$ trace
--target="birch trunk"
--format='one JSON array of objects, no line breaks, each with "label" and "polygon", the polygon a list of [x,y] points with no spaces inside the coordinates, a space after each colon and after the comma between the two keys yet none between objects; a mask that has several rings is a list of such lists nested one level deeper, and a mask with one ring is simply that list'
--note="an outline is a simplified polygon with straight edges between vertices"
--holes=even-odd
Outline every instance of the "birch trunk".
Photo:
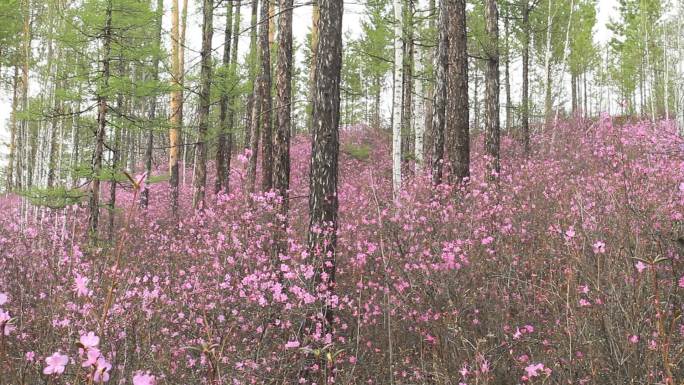
[{"label": "birch trunk", "polygon": [[398,193],[401,187],[402,180],[401,167],[402,122],[401,116],[402,112],[403,78],[403,56],[402,33],[403,7],[402,0],[394,0],[394,14],[395,18],[394,33],[394,84],[393,107],[393,117],[392,121],[393,127],[392,154],[392,160],[393,190],[395,198],[398,197]]}]

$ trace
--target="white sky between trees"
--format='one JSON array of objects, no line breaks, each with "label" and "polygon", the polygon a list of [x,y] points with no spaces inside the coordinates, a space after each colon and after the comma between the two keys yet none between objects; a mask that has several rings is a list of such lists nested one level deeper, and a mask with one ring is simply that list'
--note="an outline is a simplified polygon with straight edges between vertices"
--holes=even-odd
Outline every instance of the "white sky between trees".
[{"label": "white sky between trees", "polygon": [[[188,0],[189,11],[187,31],[186,70],[199,65],[199,49],[201,45],[201,0]],[[12,93],[12,89],[0,89],[0,167],[4,167],[8,156],[9,126]],[[594,30],[594,39],[597,43],[604,44],[609,41],[611,34],[606,24],[617,16],[617,0],[599,0],[597,10],[597,24]],[[361,23],[364,18],[365,9],[363,0],[346,0],[343,27],[344,33],[356,38],[361,35]],[[308,0],[295,0],[295,8],[293,18],[293,32],[296,44],[301,44],[310,30],[311,22],[311,7]],[[240,55],[243,59],[249,44],[249,28],[251,9],[248,1],[243,1],[241,12],[241,31],[243,31],[240,42]],[[220,55],[223,39],[223,34],[225,23],[225,9],[218,8],[215,13],[213,45],[217,59]],[[512,62],[511,75],[512,98],[514,102],[519,100],[521,82],[519,78],[520,62],[518,58]],[[164,38],[167,49],[169,46],[170,18],[171,0],[165,0]],[[30,83],[30,93],[33,97],[41,92],[35,78]],[[387,114],[391,106],[391,98],[383,98],[388,102],[383,108],[383,114]],[[303,53],[300,49],[296,54],[296,58],[301,66],[303,59]],[[419,0],[422,7],[428,0]],[[567,87],[569,87],[569,77],[566,76]],[[9,71],[6,67],[2,71]],[[392,92],[389,88],[385,92]],[[391,88],[391,84],[385,85]]]}]

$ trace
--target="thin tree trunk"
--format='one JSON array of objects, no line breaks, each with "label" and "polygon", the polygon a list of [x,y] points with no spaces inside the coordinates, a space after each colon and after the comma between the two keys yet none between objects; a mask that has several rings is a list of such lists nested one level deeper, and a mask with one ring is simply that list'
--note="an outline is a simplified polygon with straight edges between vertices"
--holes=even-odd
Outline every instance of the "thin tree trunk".
[{"label": "thin tree trunk", "polygon": [[[311,39],[311,58],[309,78],[310,95],[311,99],[311,107],[313,104],[313,99],[316,85],[315,82],[316,62],[318,53],[319,33],[320,9],[319,0],[312,0],[312,16]],[[308,128],[311,129],[313,122],[309,120]]]},{"label": "thin tree trunk", "polygon": [[171,209],[175,216],[178,214],[179,176],[179,159],[181,127],[182,111],[182,95],[181,90],[182,86],[181,79],[182,75],[181,70],[180,43],[179,18],[178,0],[173,0],[172,11],[171,43],[172,47],[171,58],[172,65],[171,70],[171,76],[172,88],[170,102],[169,155],[169,162],[170,182],[172,205]]},{"label": "thin tree trunk", "polygon": [[199,135],[196,148],[196,171],[194,181],[194,188],[193,207],[203,209],[205,201],[207,172],[208,131],[209,121],[209,115],[211,103],[211,98],[212,64],[211,60],[213,29],[213,0],[203,0],[203,12],[201,62],[200,85],[199,98],[198,121]]},{"label": "thin tree trunk", "polygon": [[[157,98],[156,93],[149,98],[148,119],[149,130],[148,128],[145,156],[146,182],[143,190],[141,193],[140,203],[142,208],[147,208],[149,204],[149,181],[152,173],[153,157],[154,127],[156,124],[156,116]],[[156,26],[155,49],[152,66],[152,81],[156,83],[159,81],[159,75],[160,53],[162,33],[162,24],[164,12],[163,5],[163,0],[157,0],[156,7]]]},{"label": "thin tree trunk", "polygon": [[[258,73],[258,68],[257,64],[258,58],[257,36],[258,26],[258,0],[252,0],[250,36],[249,57],[249,72],[251,87],[252,88],[246,104],[246,113],[245,136],[244,146],[246,150],[252,148],[253,125],[254,108],[255,108],[254,102],[258,93],[258,81],[257,77]],[[252,157],[256,157],[256,153],[252,153]]]},{"label": "thin tree trunk", "polygon": [[[121,144],[122,130],[121,126],[117,124],[114,128],[114,142],[110,147],[112,155],[111,160],[111,172],[112,174],[110,182],[110,198],[108,208],[108,238],[110,242],[114,239],[115,211],[116,206],[117,176],[120,167],[121,153]],[[124,95],[120,90],[117,95],[116,108],[116,113],[121,117],[125,115]],[[119,57],[117,72],[119,79],[123,79],[126,74],[126,65],[123,57]]]},{"label": "thin tree trunk", "polygon": [[6,191],[9,192],[14,188],[14,170],[17,136],[17,121],[16,117],[18,100],[18,87],[19,69],[18,65],[14,65],[13,85],[12,108],[10,120],[10,136],[9,153],[7,169],[7,180]]},{"label": "thin tree trunk", "polygon": [[293,53],[292,21],[293,15],[293,0],[280,0],[279,6],[281,11],[279,22],[278,47],[278,55],[276,73],[276,128],[274,178],[274,187],[281,197],[281,218],[280,229],[281,233],[276,243],[278,254],[285,254],[287,250],[287,239],[286,230],[288,225],[290,170],[290,141],[291,119],[292,81]]},{"label": "thin tree trunk", "polygon": [[486,0],[485,9],[486,28],[488,37],[487,54],[486,93],[486,100],[485,104],[486,110],[486,123],[485,148],[488,158],[488,177],[495,178],[500,171],[500,138],[499,103],[499,60],[498,37],[498,13],[496,0]]},{"label": "thin tree trunk", "polygon": [[403,74],[402,78],[403,84],[402,110],[401,117],[402,141],[402,160],[405,161],[407,157],[411,152],[412,136],[413,94],[413,75],[414,53],[415,46],[413,40],[413,17],[412,0],[404,0],[404,4],[402,25],[403,33]]},{"label": "thin tree trunk", "polygon": [[259,98],[262,105],[260,121],[261,125],[262,143],[262,191],[266,192],[271,190],[273,186],[273,141],[271,112],[272,106],[271,93],[272,83],[271,74],[269,32],[269,6],[270,0],[262,0],[261,16],[262,20],[260,28],[260,46],[261,68],[261,92]]},{"label": "thin tree trunk", "polygon": [[[226,135],[226,156],[224,190],[227,194],[230,184],[230,175],[233,146],[235,139],[234,135],[236,115],[236,93],[231,91],[229,96],[228,113],[227,121],[228,127]],[[231,79],[237,79],[238,59],[238,54],[241,14],[241,0],[236,0],[234,6],[234,17],[232,39],[233,39],[231,51],[230,68]]]},{"label": "thin tree trunk", "polygon": [[[22,112],[28,112],[29,78],[29,65],[31,58],[31,0],[24,0],[25,4],[25,10],[22,37],[22,57],[23,61],[22,70]],[[22,166],[17,168],[19,173],[17,180],[17,185],[18,189],[30,187],[29,169],[28,159],[29,131],[28,119],[24,117],[21,119],[19,139],[19,163]]]},{"label": "thin tree trunk", "polygon": [[415,127],[414,158],[415,156],[415,173],[418,174],[422,172],[424,164],[424,144],[425,122],[424,118],[425,112],[425,108],[427,104],[427,98],[423,95],[424,89],[424,72],[423,61],[429,58],[425,50],[421,50],[422,58],[420,54],[416,56],[420,57],[416,61],[416,73],[423,78],[416,81],[416,95],[417,99],[414,104],[416,112]]},{"label": "thin tree trunk", "polygon": [[112,0],[108,0],[107,4],[105,20],[105,24],[102,35],[103,47],[102,61],[103,65],[102,74],[102,88],[98,90],[97,100],[98,104],[97,129],[95,150],[93,155],[91,191],[89,205],[89,229],[92,235],[96,236],[99,220],[100,173],[102,166],[102,159],[106,129],[107,101],[107,96],[110,74],[110,63],[112,16]]},{"label": "thin tree trunk", "polygon": [[438,29],[439,33],[436,57],[436,89],[434,107],[434,117],[432,122],[433,150],[432,178],[433,184],[437,185],[442,184],[444,153],[446,112],[447,92],[447,73],[449,65],[448,58],[448,51],[449,43],[448,39],[449,17],[447,10],[448,0],[439,0],[439,16]]},{"label": "thin tree trunk", "polygon": [[552,1],[548,1],[546,36],[546,45],[544,58],[545,80],[544,87],[545,85],[545,123],[548,127],[551,123],[553,103],[552,96],[551,76],[552,68],[551,70],[552,48],[552,23],[553,19],[552,12]]},{"label": "thin tree trunk", "polygon": [[511,59],[510,36],[510,20],[509,22],[510,14],[510,6],[506,6],[506,14],[504,17],[505,43],[505,93],[506,103],[505,107],[506,125],[506,132],[510,134],[512,127],[513,113],[513,108],[511,100],[510,64]]},{"label": "thin tree trunk", "polygon": [[[431,156],[433,139],[432,128],[432,122],[434,114],[434,96],[435,85],[433,81],[427,79],[424,81],[425,87],[424,128],[425,131],[424,136],[424,155],[428,160]],[[435,18],[437,17],[436,0],[429,0],[428,6],[430,12],[429,21],[429,25],[430,30],[435,30],[436,26]],[[428,50],[426,61],[430,62],[430,68],[434,69],[436,64],[436,48],[431,47]]]},{"label": "thin tree trunk", "polygon": [[469,123],[468,84],[468,65],[466,19],[466,0],[449,0],[447,8],[450,22],[448,26],[448,57],[449,65],[447,73],[447,112],[446,130],[448,139],[449,157],[449,183],[459,183],[470,176],[470,146]]},{"label": "thin tree trunk", "polygon": [[522,0],[522,22],[523,36],[522,59],[522,98],[521,102],[522,106],[522,115],[521,120],[523,143],[523,150],[526,155],[530,153],[530,140],[529,117],[529,58],[530,38],[529,5],[528,0]]},{"label": "thin tree trunk", "polygon": [[402,119],[403,71],[403,42],[402,44],[403,24],[403,0],[394,0],[394,14],[395,18],[394,31],[394,85],[393,108],[393,120],[392,160],[393,165],[392,169],[393,181],[393,191],[396,199],[401,188],[402,178],[401,168]]},{"label": "thin tree trunk", "polygon": [[[227,2],[226,9],[226,22],[224,34],[223,67],[224,67],[220,100],[219,125],[219,129],[216,153],[216,178],[214,191],[217,194],[222,191],[226,191],[226,182],[228,178],[228,169],[227,165],[231,150],[227,142],[232,146],[232,135],[229,120],[229,97],[226,78],[228,78],[229,70],[231,65],[230,58],[232,31],[233,2]],[[230,141],[226,137],[231,137]]]}]

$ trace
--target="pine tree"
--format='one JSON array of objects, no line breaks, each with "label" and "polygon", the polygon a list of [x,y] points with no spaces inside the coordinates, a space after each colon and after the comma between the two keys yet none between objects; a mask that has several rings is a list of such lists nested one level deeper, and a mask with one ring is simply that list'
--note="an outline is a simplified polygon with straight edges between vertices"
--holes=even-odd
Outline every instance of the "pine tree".
[{"label": "pine tree", "polygon": [[[330,298],[335,288],[336,258],[338,215],[338,170],[341,68],[342,64],[342,30],[343,2],[335,0],[319,0],[320,10],[320,39],[317,49],[316,74],[315,78],[316,86],[313,102],[312,152],[311,157],[310,179],[308,248],[310,256],[315,259],[316,270],[315,277],[315,287],[326,291],[320,294],[322,298]],[[324,334],[332,331],[334,315],[329,301],[325,300],[315,309],[315,318],[321,325]],[[333,368],[334,360],[327,360],[325,354],[321,354],[316,360],[321,369],[322,377],[320,383],[329,383],[334,382],[335,373]]]}]

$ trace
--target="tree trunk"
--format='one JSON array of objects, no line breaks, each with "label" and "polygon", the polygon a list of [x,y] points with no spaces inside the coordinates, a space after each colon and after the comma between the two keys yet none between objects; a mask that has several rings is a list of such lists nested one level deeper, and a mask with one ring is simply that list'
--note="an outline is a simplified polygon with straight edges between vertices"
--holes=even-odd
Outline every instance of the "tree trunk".
[{"label": "tree trunk", "polygon": [[578,101],[577,98],[577,87],[578,89],[577,77],[575,73],[571,72],[571,107],[573,116],[575,116],[577,112]]},{"label": "tree trunk", "polygon": [[[335,288],[337,228],[338,224],[338,196],[337,192],[338,178],[340,86],[342,59],[342,32],[343,2],[336,0],[320,0],[320,35],[315,76],[316,86],[313,102],[312,152],[311,159],[309,207],[310,217],[308,236],[308,246],[310,255],[317,267],[313,286],[320,290],[317,298],[330,298],[334,293]],[[314,307],[316,321],[320,324],[323,334],[332,333],[334,315],[332,306],[328,300],[319,301],[319,306]],[[332,360],[326,359],[322,353],[316,360],[321,370],[321,381],[314,381],[322,384],[334,383],[335,374]],[[315,343],[320,350],[324,347],[319,343]],[[334,347],[330,347],[330,351],[335,351]]]},{"label": "tree trunk", "polygon": [[449,0],[447,7],[450,22],[448,26],[448,57],[449,65],[447,73],[447,108],[448,112],[446,124],[446,131],[448,135],[449,161],[449,183],[458,183],[470,176],[470,146],[469,123],[468,84],[468,65],[466,19],[466,0]]},{"label": "tree trunk", "polygon": [[[141,194],[140,203],[142,208],[147,208],[149,204],[149,180],[152,172],[153,156],[154,128],[156,124],[156,115],[157,99],[156,94],[149,98],[148,117],[148,123],[149,127],[147,135],[147,139],[145,157],[146,181],[145,186]],[[160,53],[162,34],[162,22],[164,13],[163,4],[163,0],[157,0],[156,9],[156,22],[155,51],[152,64],[152,79],[155,83],[159,81],[159,75]]]},{"label": "tree trunk", "polygon": [[[424,157],[430,159],[433,140],[432,129],[432,122],[434,114],[434,97],[435,83],[430,79],[426,79],[424,89],[425,87],[424,128]],[[428,6],[429,8],[429,30],[435,30],[436,26],[435,19],[437,14],[436,1],[434,0],[429,0]],[[436,48],[430,47],[428,50],[426,61],[430,63],[430,68],[434,70],[436,61]]]},{"label": "tree trunk", "polygon": [[261,16],[262,20],[260,28],[260,38],[261,76],[262,84],[260,88],[261,115],[260,120],[261,124],[262,144],[262,191],[266,192],[271,190],[273,186],[273,141],[271,112],[272,106],[271,93],[272,83],[271,74],[269,32],[269,6],[270,0],[262,0]]},{"label": "tree trunk", "polygon": [[227,2],[226,9],[226,22],[224,34],[223,59],[223,75],[220,100],[219,125],[219,129],[216,153],[216,178],[214,191],[217,194],[222,191],[227,191],[226,186],[226,182],[228,178],[228,169],[227,164],[231,155],[232,136],[228,113],[229,105],[228,85],[227,83],[229,71],[231,65],[230,58],[232,31],[233,2]]},{"label": "tree trunk", "polygon": [[205,200],[207,172],[208,129],[211,100],[212,63],[211,59],[213,31],[213,0],[203,0],[203,18],[201,60],[200,86],[199,97],[198,122],[199,135],[196,148],[197,159],[196,166],[196,172],[194,180],[194,190],[193,207],[203,209]]},{"label": "tree trunk", "polygon": [[506,14],[504,17],[505,39],[505,92],[506,102],[505,106],[506,126],[506,132],[509,134],[512,128],[513,113],[513,108],[511,100],[510,64],[511,58],[510,37],[509,39],[510,31],[509,21],[510,15],[510,6],[506,6]]},{"label": "tree trunk", "polygon": [[545,107],[544,114],[546,127],[551,124],[553,103],[552,96],[551,76],[552,74],[551,64],[552,54],[552,23],[553,19],[552,14],[552,1],[548,1],[546,36],[546,45],[544,58],[545,80],[544,84],[545,88]]},{"label": "tree trunk", "polygon": [[[114,126],[114,143],[110,146],[111,152],[111,169],[112,177],[110,181],[110,198],[108,208],[108,238],[110,242],[114,239],[115,211],[116,205],[117,178],[117,173],[120,167],[121,153],[121,145],[122,129],[120,123]],[[123,91],[119,91],[117,95],[116,108],[116,112],[120,118],[125,115],[124,96]],[[123,58],[119,57],[117,72],[118,79],[123,79],[126,74],[126,65]]]},{"label": "tree trunk", "polygon": [[485,17],[488,40],[487,49],[486,98],[485,106],[486,108],[486,122],[485,149],[488,156],[488,173],[490,178],[495,178],[500,171],[500,129],[499,106],[499,60],[498,37],[498,14],[496,0],[486,0],[485,7]]},{"label": "tree trunk", "polygon": [[18,98],[18,87],[19,69],[18,65],[14,65],[13,86],[12,107],[10,121],[10,132],[9,155],[7,169],[7,180],[6,191],[9,192],[14,188],[14,170],[17,136],[17,121],[16,117]]},{"label": "tree trunk", "polygon": [[91,187],[89,205],[89,229],[92,235],[96,236],[99,220],[100,173],[102,166],[102,159],[106,129],[107,101],[110,73],[110,63],[112,15],[112,1],[108,0],[107,5],[105,19],[105,24],[102,35],[103,45],[102,64],[103,62],[102,75],[102,88],[98,90],[97,99],[98,105],[97,128],[95,149],[93,154]]},{"label": "tree trunk", "polygon": [[[254,122],[252,120],[254,107],[255,109],[254,102],[258,93],[258,81],[257,77],[258,71],[257,67],[258,53],[257,41],[258,19],[258,0],[252,0],[250,36],[249,57],[249,72],[251,87],[252,88],[246,104],[246,116],[244,149],[252,148],[252,135]],[[251,156],[256,157],[255,152]]]},{"label": "tree trunk", "polygon": [[[309,78],[309,82],[311,102],[311,107],[313,104],[313,96],[315,92],[315,82],[316,62],[318,53],[319,33],[320,9],[319,0],[312,0],[312,16],[311,39],[311,58]],[[313,122],[309,121],[308,129],[311,129]]]},{"label": "tree trunk", "polygon": [[529,5],[528,0],[522,0],[522,22],[523,36],[522,59],[522,96],[521,100],[522,108],[522,115],[521,120],[523,143],[524,154],[529,154],[530,150],[529,110],[529,58],[530,38]]},{"label": "tree trunk", "polygon": [[423,61],[429,58],[425,50],[421,50],[421,55],[416,55],[418,58],[415,69],[417,74],[422,77],[416,83],[416,95],[417,99],[414,104],[416,112],[415,127],[414,158],[415,156],[415,173],[418,174],[422,172],[424,164],[424,144],[425,122],[424,118],[425,114],[425,108],[427,104],[427,99],[423,93],[425,89],[424,84],[424,72]]},{"label": "tree trunk", "polygon": [[285,254],[287,250],[287,240],[286,231],[288,223],[290,172],[290,140],[291,118],[292,82],[293,52],[292,22],[293,14],[293,0],[280,0],[279,6],[281,11],[279,22],[278,47],[278,55],[276,73],[276,128],[274,178],[274,187],[281,197],[281,218],[280,229],[281,233],[276,243],[278,254]]},{"label": "tree trunk", "polygon": [[179,175],[180,135],[182,106],[181,79],[182,75],[181,70],[180,43],[178,0],[173,0],[172,7],[171,46],[172,44],[171,60],[172,64],[171,71],[171,77],[172,89],[170,99],[169,157],[169,164],[172,213],[178,215]]},{"label": "tree trunk", "polygon": [[439,33],[436,57],[436,89],[434,105],[434,115],[432,123],[433,156],[432,173],[433,184],[437,185],[442,184],[444,153],[446,112],[447,92],[447,73],[449,65],[448,58],[448,49],[449,45],[448,36],[449,21],[448,6],[447,0],[440,0],[439,7],[439,16],[438,29]]},{"label": "tree trunk", "polygon": [[403,72],[403,52],[402,35],[403,31],[402,27],[403,23],[403,0],[394,0],[394,14],[395,18],[394,31],[394,84],[393,107],[393,117],[392,122],[393,126],[392,157],[393,165],[392,169],[393,181],[393,191],[396,198],[401,187],[402,179],[401,170],[402,118]]},{"label": "tree trunk", "polygon": [[[31,58],[31,0],[25,0],[25,11],[22,35],[22,102],[21,108],[22,112],[28,112],[29,80],[29,65]],[[29,130],[28,119],[25,117],[21,119],[19,138],[18,150],[19,156],[18,164],[22,166],[17,168],[18,175],[17,178],[17,187],[20,189],[30,187],[30,178],[27,177],[29,168],[28,159]]]},{"label": "tree trunk", "polygon": [[403,92],[402,103],[401,123],[402,135],[402,160],[406,161],[407,156],[411,153],[412,135],[413,96],[413,73],[414,55],[413,28],[413,17],[412,0],[404,0],[402,24],[403,34],[403,74],[402,79],[403,83],[402,88]]}]

